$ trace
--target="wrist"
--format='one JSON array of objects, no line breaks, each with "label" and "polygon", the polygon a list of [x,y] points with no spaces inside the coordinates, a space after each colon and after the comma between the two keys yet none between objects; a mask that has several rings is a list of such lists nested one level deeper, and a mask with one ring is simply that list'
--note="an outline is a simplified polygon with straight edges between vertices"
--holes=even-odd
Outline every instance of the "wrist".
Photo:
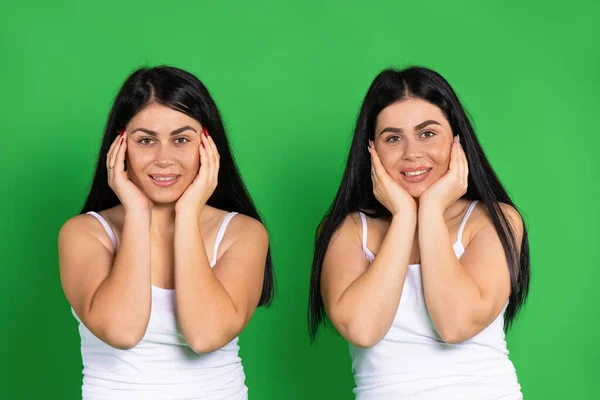
[{"label": "wrist", "polygon": [[424,200],[419,203],[418,214],[418,218],[421,219],[425,215],[429,215],[433,216],[437,215],[442,217],[445,211],[445,207],[439,202],[427,201]]},{"label": "wrist", "polygon": [[416,224],[418,218],[416,207],[413,209],[409,209],[411,210],[404,209],[401,211],[394,213],[392,213],[392,221],[401,221],[402,224],[409,224],[413,223]]},{"label": "wrist", "polygon": [[188,206],[175,206],[175,219],[186,220],[190,219],[192,220],[196,219],[200,216],[203,206],[203,205],[194,207]]},{"label": "wrist", "polygon": [[129,208],[124,206],[125,220],[139,220],[150,219],[151,215],[151,209],[139,208]]},{"label": "wrist", "polygon": [[408,218],[411,216],[415,216],[416,218],[417,212],[417,205],[415,201],[414,200],[408,204],[405,204],[399,207],[398,208],[398,209],[394,211],[390,210],[391,213],[393,218],[399,217],[402,218]]}]

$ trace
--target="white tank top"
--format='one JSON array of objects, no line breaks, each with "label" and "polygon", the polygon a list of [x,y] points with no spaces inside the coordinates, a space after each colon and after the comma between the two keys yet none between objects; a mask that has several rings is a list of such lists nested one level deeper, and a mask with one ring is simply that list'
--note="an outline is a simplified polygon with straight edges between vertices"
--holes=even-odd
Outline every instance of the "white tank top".
[{"label": "white tank top", "polygon": [[[459,344],[448,344],[442,341],[431,320],[426,307],[422,285],[420,264],[409,264],[398,309],[390,329],[380,342],[368,349],[349,345],[355,384],[356,400],[439,399],[449,400],[462,399],[485,400],[500,399],[523,399],[513,364],[509,359],[503,330],[504,314],[508,302],[495,320],[486,328],[474,337]],[[461,239],[465,224],[477,201],[473,201],[467,211],[459,228],[457,239],[453,246],[457,259],[463,255],[464,249]],[[370,263],[374,260],[374,255],[367,247],[367,224],[365,215],[360,213],[362,225],[362,242],[363,250]]]},{"label": "white tank top", "polygon": [[[196,354],[187,344],[181,332],[176,317],[176,299],[174,290],[160,288],[152,285],[152,305],[150,318],[146,332],[142,340],[131,350],[122,350],[111,347],[96,337],[80,320],[72,308],[72,312],[79,323],[83,369],[82,396],[84,400],[126,400],[192,400],[238,400],[247,399],[247,389],[245,385],[245,376],[241,362],[237,337],[220,349],[208,354]],[[214,247],[211,268],[216,264],[218,248],[230,220],[237,213],[233,212],[226,216],[219,229]],[[100,221],[110,237],[116,252],[117,242],[114,233],[107,222],[98,213],[88,212]]]}]

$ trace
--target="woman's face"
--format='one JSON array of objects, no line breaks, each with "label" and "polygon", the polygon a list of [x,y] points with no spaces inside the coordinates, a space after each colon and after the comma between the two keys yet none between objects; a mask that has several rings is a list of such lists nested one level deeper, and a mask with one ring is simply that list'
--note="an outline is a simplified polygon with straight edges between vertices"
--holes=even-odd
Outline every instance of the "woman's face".
[{"label": "woman's face", "polygon": [[176,202],[197,175],[200,163],[199,147],[202,128],[199,122],[183,113],[156,103],[152,103],[135,115],[127,125],[127,169],[130,180],[143,191],[154,204],[167,204]]},{"label": "woman's face", "polygon": [[391,105],[382,110],[377,118],[374,136],[374,146],[386,170],[413,198],[417,198],[429,187],[447,172],[449,165],[453,134],[449,124],[442,111],[436,106],[424,100],[416,98],[410,98]]}]

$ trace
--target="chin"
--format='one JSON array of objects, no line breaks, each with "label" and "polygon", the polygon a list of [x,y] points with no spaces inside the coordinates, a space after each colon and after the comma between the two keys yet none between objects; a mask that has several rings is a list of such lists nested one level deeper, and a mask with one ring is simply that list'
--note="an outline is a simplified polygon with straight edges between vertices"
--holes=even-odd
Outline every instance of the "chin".
[{"label": "chin", "polygon": [[408,183],[401,178],[399,179],[395,179],[396,183],[409,194],[412,198],[417,198],[426,190],[429,185],[427,184],[424,185],[424,182],[414,183]]},{"label": "chin", "polygon": [[176,190],[166,190],[161,193],[156,191],[157,190],[153,190],[145,193],[150,201],[154,204],[162,204],[162,205],[175,203],[182,196],[183,192]]},{"label": "chin", "polygon": [[419,199],[421,195],[426,191],[422,190],[416,191],[414,190],[408,193],[415,199]]}]

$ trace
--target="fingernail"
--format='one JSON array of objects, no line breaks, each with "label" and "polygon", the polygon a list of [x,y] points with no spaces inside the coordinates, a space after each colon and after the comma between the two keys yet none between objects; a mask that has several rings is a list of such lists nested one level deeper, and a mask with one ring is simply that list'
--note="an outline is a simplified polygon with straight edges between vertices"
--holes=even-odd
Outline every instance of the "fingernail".
[{"label": "fingernail", "polygon": [[210,134],[207,128],[205,128],[205,135],[207,138],[211,135]]},{"label": "fingernail", "polygon": [[123,136],[125,134],[126,130],[124,129],[122,129],[119,133],[120,136]]},{"label": "fingernail", "polygon": [[201,142],[202,147],[205,148],[205,146],[203,142]]}]

